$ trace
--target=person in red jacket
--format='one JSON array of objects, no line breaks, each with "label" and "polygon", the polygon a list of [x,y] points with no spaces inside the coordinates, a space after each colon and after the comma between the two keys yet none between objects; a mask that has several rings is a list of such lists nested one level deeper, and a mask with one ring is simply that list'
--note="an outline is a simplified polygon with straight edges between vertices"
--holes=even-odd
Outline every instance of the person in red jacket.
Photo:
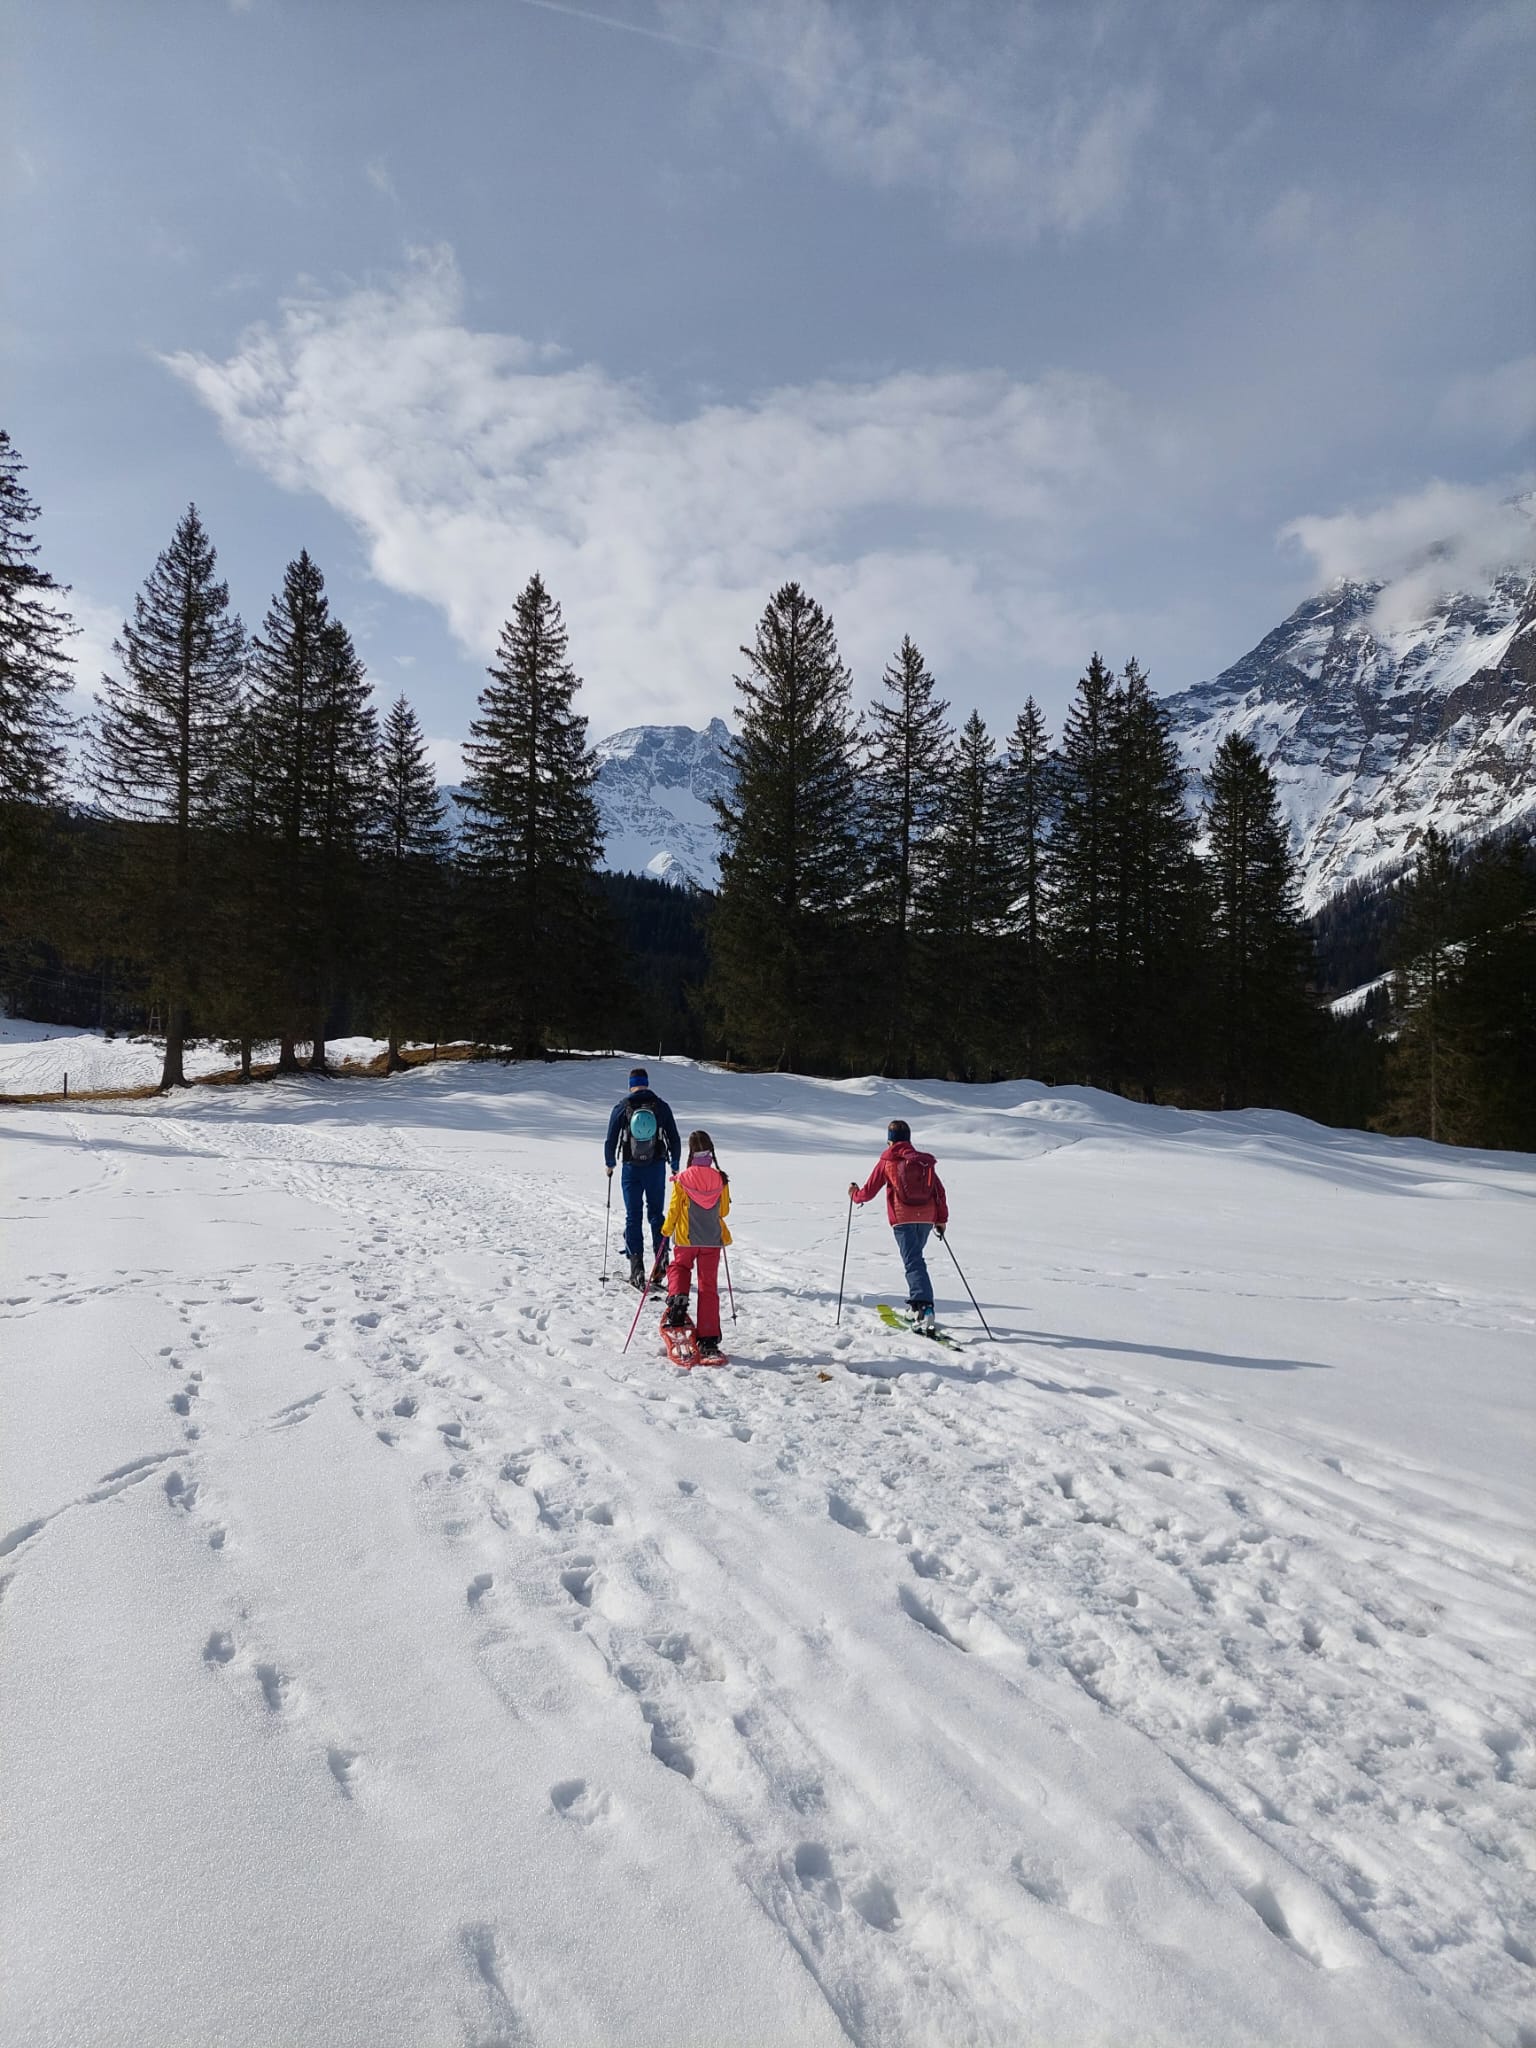
[{"label": "person in red jacket", "polygon": [[864,1186],[849,1184],[849,1200],[861,1205],[874,1199],[883,1187],[886,1194],[887,1214],[905,1270],[909,1305],[918,1324],[931,1327],[934,1321],[933,1291],[923,1252],[931,1230],[936,1229],[941,1240],[948,1222],[947,1196],[937,1172],[934,1155],[913,1149],[909,1124],[897,1118],[888,1125],[886,1146]]}]

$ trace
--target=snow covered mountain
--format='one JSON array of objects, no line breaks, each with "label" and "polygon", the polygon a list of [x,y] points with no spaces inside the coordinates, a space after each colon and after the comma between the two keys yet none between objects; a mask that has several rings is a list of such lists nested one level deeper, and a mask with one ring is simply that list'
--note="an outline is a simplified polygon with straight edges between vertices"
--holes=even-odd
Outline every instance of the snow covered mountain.
[{"label": "snow covered mountain", "polygon": [[1167,699],[1186,762],[1203,776],[1220,741],[1234,730],[1252,739],[1274,771],[1299,854],[1306,908],[1316,909],[1348,881],[1405,858],[1431,823],[1451,836],[1480,836],[1536,812],[1536,576],[1528,566],[1502,574],[1485,595],[1448,594],[1407,620],[1381,620],[1381,584],[1347,580],[1308,600],[1246,655],[1215,678]]},{"label": "snow covered mountain", "polygon": [[[1453,837],[1476,837],[1536,814],[1536,574],[1527,566],[1503,573],[1484,594],[1455,593],[1433,601],[1409,619],[1384,620],[1381,583],[1346,580],[1307,600],[1247,654],[1216,677],[1166,699],[1192,780],[1192,801],[1220,741],[1235,729],[1253,740],[1275,773],[1299,854],[1305,906],[1314,911],[1348,881],[1406,859],[1430,823]],[[628,727],[596,744],[605,868],[713,887],[718,883],[718,830],[708,799],[729,789],[725,721],[715,717],[702,731],[682,725]]]},{"label": "snow covered mountain", "polygon": [[716,820],[708,800],[731,787],[723,750],[730,734],[723,720],[715,717],[702,732],[687,726],[637,726],[623,730],[596,744],[599,766],[596,790],[604,837],[604,866],[611,871],[639,873],[714,889],[718,881]]}]

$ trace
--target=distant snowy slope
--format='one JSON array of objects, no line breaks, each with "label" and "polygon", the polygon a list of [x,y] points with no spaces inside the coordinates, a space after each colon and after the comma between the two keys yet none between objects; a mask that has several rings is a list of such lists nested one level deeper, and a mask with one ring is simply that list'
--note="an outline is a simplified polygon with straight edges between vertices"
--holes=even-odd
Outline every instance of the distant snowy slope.
[{"label": "distant snowy slope", "polygon": [[[603,839],[602,867],[610,872],[643,874],[713,890],[718,884],[718,834],[710,798],[727,793],[732,780],[722,751],[731,734],[718,717],[701,730],[682,725],[630,727],[597,742],[594,749],[599,764],[595,790]],[[465,807],[463,786],[447,785],[438,790],[446,806],[449,832],[456,842],[464,829]]]},{"label": "distant snowy slope", "polygon": [[701,731],[685,726],[637,726],[617,732],[596,745],[599,768],[596,789],[604,836],[603,865],[611,871],[643,873],[713,889],[718,883],[717,823],[709,799],[727,793],[731,779],[722,753],[730,732],[718,717]]},{"label": "distant snowy slope", "polygon": [[1446,596],[1411,620],[1385,625],[1376,617],[1381,584],[1346,581],[1307,601],[1244,657],[1215,678],[1167,699],[1186,762],[1203,776],[1221,740],[1234,730],[1252,739],[1275,772],[1301,862],[1306,907],[1316,909],[1349,880],[1405,858],[1431,823],[1450,836],[1479,836],[1536,812],[1536,577],[1525,568],[1501,576],[1486,596]]},{"label": "distant snowy slope", "polygon": [[[1528,566],[1502,575],[1488,593],[1446,595],[1409,620],[1381,621],[1379,582],[1344,582],[1310,599],[1218,677],[1167,697],[1196,802],[1216,747],[1233,730],[1252,738],[1276,773],[1300,862],[1306,906],[1315,910],[1349,880],[1406,858],[1430,823],[1453,837],[1476,837],[1536,813],[1536,576]],[[714,887],[718,881],[718,828],[709,800],[730,789],[725,721],[715,718],[702,731],[683,725],[629,727],[597,743],[597,797],[604,836],[604,867]],[[455,826],[461,817],[461,791],[447,789]]]}]

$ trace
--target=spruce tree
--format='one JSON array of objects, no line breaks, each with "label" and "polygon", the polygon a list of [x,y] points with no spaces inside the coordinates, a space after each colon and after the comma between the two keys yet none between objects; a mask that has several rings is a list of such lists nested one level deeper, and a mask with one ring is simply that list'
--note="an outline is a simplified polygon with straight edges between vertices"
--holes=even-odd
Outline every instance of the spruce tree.
[{"label": "spruce tree", "polygon": [[73,728],[64,706],[70,678],[64,648],[74,628],[59,606],[65,590],[39,563],[35,528],[39,512],[24,483],[24,467],[7,433],[0,429],[0,989],[15,992],[34,985],[31,976],[44,965],[47,940],[57,949],[80,939],[79,890],[71,885],[84,848],[54,807],[62,793],[66,741]]},{"label": "spruce tree", "polygon": [[748,672],[735,678],[742,728],[725,751],[735,784],[729,797],[713,800],[721,831],[721,885],[713,929],[713,986],[728,1045],[737,1054],[786,1066],[827,1057],[847,1035],[848,1019],[838,1014],[844,929],[856,886],[855,757],[847,671],[839,656],[832,619],[797,583],[788,582],[769,599],[751,646],[742,648]]},{"label": "spruce tree", "polygon": [[946,1069],[963,1079],[991,1069],[999,1055],[1002,944],[1011,898],[1002,786],[994,741],[976,710],[961,728],[930,877],[920,899],[920,916],[935,967],[929,989],[936,999],[928,1014],[934,1043],[943,1047]]},{"label": "spruce tree", "polygon": [[1057,817],[1044,865],[1051,905],[1050,935],[1059,970],[1061,1050],[1069,1068],[1087,1082],[1105,1082],[1109,1051],[1107,1029],[1113,967],[1116,779],[1114,704],[1115,686],[1113,675],[1096,652],[1082,678],[1063,730],[1058,773],[1059,799]]},{"label": "spruce tree", "polygon": [[163,1003],[166,1033],[161,1088],[185,1085],[183,1049],[212,958],[213,927],[209,841],[226,808],[245,644],[241,621],[228,611],[228,585],[215,579],[217,556],[195,507],[189,506],[135,601],[134,615],[113,645],[119,672],[106,676],[91,748],[92,777],[101,806],[126,826],[118,836],[117,889],[127,943],[149,972],[151,991]]},{"label": "spruce tree", "polygon": [[867,711],[860,782],[863,799],[863,851],[868,879],[859,909],[870,926],[870,973],[882,993],[881,1065],[887,1071],[895,1059],[909,1071],[915,1058],[911,1038],[914,961],[912,945],[915,906],[930,878],[936,831],[945,806],[954,741],[946,721],[948,703],[936,696],[935,680],[909,635],[882,675],[882,692]]},{"label": "spruce tree", "polygon": [[1411,874],[1403,886],[1403,909],[1395,944],[1394,1004],[1396,1036],[1388,1063],[1389,1101],[1385,1127],[1420,1134],[1451,1144],[1463,1139],[1469,1118],[1470,1079],[1456,1002],[1456,986],[1464,923],[1463,887],[1447,840],[1435,827],[1428,827],[1418,849]]},{"label": "spruce tree", "polygon": [[252,641],[246,714],[251,761],[251,822],[264,847],[271,873],[270,925],[259,934],[275,983],[282,989],[279,1070],[297,1072],[296,1041],[312,1032],[322,998],[316,967],[317,908],[311,867],[306,857],[317,809],[317,719],[325,694],[326,631],[331,619],[322,574],[305,550],[287,566],[281,591],[274,595],[260,633]]},{"label": "spruce tree", "polygon": [[1136,1081],[1145,1100],[1154,1100],[1159,1083],[1175,1064],[1198,1065],[1195,1042],[1200,1026],[1198,991],[1200,932],[1204,923],[1203,876],[1194,856],[1195,825],[1184,803],[1185,775],[1167,713],[1133,657],[1110,701],[1112,940],[1104,1040],[1110,1086],[1119,1089],[1127,1075]]},{"label": "spruce tree", "polygon": [[1492,1147],[1536,1150],[1536,863],[1530,843],[1516,836],[1499,842],[1484,841],[1469,858],[1463,876],[1465,946],[1456,979],[1454,1005],[1460,1039],[1466,1048],[1470,1099],[1465,1142]]},{"label": "spruce tree", "polygon": [[1294,1094],[1317,1016],[1305,989],[1312,955],[1298,903],[1295,862],[1272,774],[1251,740],[1234,732],[1218,745],[1207,780],[1206,814],[1212,906],[1216,1052],[1223,1108],[1282,1103]]},{"label": "spruce tree", "polygon": [[1008,986],[1018,1030],[1018,1048],[1025,1074],[1040,1077],[1047,1006],[1047,969],[1045,880],[1046,852],[1052,805],[1052,780],[1047,729],[1042,711],[1031,695],[1018,716],[1008,740],[1002,773],[1000,826],[1005,846],[1010,904],[1009,923],[1016,940]]},{"label": "spruce tree", "polygon": [[440,1019],[444,973],[445,863],[448,845],[442,804],[420,724],[405,695],[399,696],[386,716],[379,751],[379,804],[370,895],[374,940],[372,948],[374,1010],[388,1042],[387,1070],[393,1072],[402,1068],[401,1039],[407,1032],[422,1034]]},{"label": "spruce tree", "polygon": [[597,767],[587,739],[587,720],[573,708],[580,680],[571,664],[561,609],[536,573],[522,591],[505,626],[464,754],[466,825],[462,852],[471,875],[470,940],[481,1038],[506,1043],[523,1056],[539,1053],[553,1030],[576,1025],[603,967],[591,879],[601,848],[599,816],[591,790]]},{"label": "spruce tree", "polygon": [[56,603],[68,590],[38,565],[39,546],[34,530],[40,512],[24,484],[25,468],[7,432],[0,428],[0,809],[19,803],[40,804],[56,798],[64,768],[64,742],[73,727],[64,706],[71,679],[63,646],[74,628]]},{"label": "spruce tree", "polygon": [[342,990],[349,966],[362,949],[364,934],[364,854],[376,824],[378,731],[367,674],[346,628],[332,616],[322,631],[309,760],[313,793],[307,810],[306,878],[312,910],[313,977],[316,993],[310,1067],[324,1073],[326,1021]]}]

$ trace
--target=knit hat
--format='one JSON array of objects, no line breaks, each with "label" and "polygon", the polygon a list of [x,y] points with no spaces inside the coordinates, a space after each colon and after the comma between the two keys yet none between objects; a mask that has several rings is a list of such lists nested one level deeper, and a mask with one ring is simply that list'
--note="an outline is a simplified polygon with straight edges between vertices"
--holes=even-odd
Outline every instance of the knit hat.
[{"label": "knit hat", "polygon": [[629,1086],[631,1090],[648,1085],[648,1074],[645,1068],[637,1067],[631,1070],[629,1077]]}]

